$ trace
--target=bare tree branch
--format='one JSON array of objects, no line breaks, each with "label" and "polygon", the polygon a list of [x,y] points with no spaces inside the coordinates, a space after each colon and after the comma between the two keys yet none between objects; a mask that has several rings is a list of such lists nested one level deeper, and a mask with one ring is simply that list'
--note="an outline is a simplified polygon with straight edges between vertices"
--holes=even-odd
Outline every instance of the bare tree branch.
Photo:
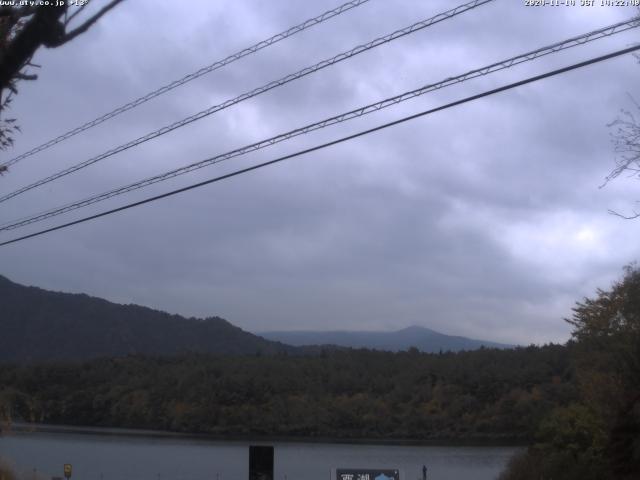
[{"label": "bare tree branch", "polygon": [[0,90],[8,87],[15,77],[31,59],[36,50],[42,45],[55,44],[64,34],[64,27],[58,20],[64,13],[66,6],[48,6],[37,10],[34,14],[15,35],[4,48],[0,60]]},{"label": "bare tree branch", "polygon": [[100,18],[110,10],[116,6],[124,0],[112,0],[111,2],[101,9],[95,14],[78,27],[71,31],[66,33],[61,39],[60,45],[67,42],[71,40],[77,36],[85,32]]},{"label": "bare tree branch", "polygon": [[68,17],[65,22],[65,26],[67,26],[88,4],[89,3],[85,3],[78,7],[75,12]]},{"label": "bare tree branch", "polygon": [[[599,188],[602,188],[614,179],[624,173],[628,173],[630,177],[635,177],[640,179],[640,121],[632,111],[623,109],[617,119],[610,123],[607,127],[616,129],[610,135],[614,146],[615,158],[615,166],[606,178],[604,182]],[[617,216],[626,220],[636,219],[640,218],[640,213],[634,210],[632,215],[624,215],[612,210],[608,210],[610,214]],[[628,92],[628,96],[632,104],[639,113],[640,111],[640,103]],[[635,58],[640,62],[640,55],[635,54]],[[640,7],[638,11],[640,14]]]},{"label": "bare tree branch", "polygon": [[[622,174],[624,172],[637,172],[640,167],[640,123],[632,111],[626,110],[622,110],[618,118],[607,126],[615,129],[611,136],[616,156],[615,161],[616,166],[605,179],[605,184]],[[630,98],[635,107],[640,111],[640,105],[631,95]]]},{"label": "bare tree branch", "polygon": [[[30,62],[37,49],[43,46],[51,48],[63,45],[85,32],[103,16],[124,0],[111,0],[95,14],[86,19],[79,27],[67,32],[67,25],[81,13],[86,3],[75,10],[72,15],[68,15],[70,2],[57,2],[61,5],[53,5],[53,1],[47,5],[41,4],[32,6],[28,5],[18,7],[4,5],[0,6],[0,114],[8,109],[13,95],[17,94],[16,83],[22,80],[37,80],[37,75],[27,71],[27,67],[39,67]],[[0,151],[13,146],[13,134],[20,131],[19,126],[15,124],[15,119],[0,119]]]},{"label": "bare tree branch", "polygon": [[620,213],[613,210],[608,210],[608,213],[615,216],[622,218],[626,220],[631,220],[635,219],[640,218],[640,213],[635,212],[634,210],[634,214],[630,216],[626,216],[621,214]]},{"label": "bare tree branch", "polygon": [[19,72],[16,76],[15,78],[19,80],[27,80],[32,81],[30,80],[35,80],[38,78],[36,74],[27,74]]}]

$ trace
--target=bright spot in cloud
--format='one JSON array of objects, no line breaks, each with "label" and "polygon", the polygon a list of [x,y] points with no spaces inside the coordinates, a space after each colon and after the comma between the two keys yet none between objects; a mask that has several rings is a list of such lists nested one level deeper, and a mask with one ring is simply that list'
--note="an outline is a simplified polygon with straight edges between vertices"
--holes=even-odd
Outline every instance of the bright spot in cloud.
[{"label": "bright spot in cloud", "polygon": [[595,232],[591,228],[587,227],[583,227],[576,233],[575,238],[578,242],[582,244],[586,244],[592,247],[597,241],[597,236]]}]

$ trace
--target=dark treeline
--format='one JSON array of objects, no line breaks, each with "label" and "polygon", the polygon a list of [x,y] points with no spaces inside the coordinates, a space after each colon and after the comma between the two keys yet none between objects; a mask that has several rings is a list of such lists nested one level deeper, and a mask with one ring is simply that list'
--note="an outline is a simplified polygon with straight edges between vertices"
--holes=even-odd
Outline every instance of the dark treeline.
[{"label": "dark treeline", "polygon": [[538,424],[551,409],[571,404],[577,395],[569,360],[569,349],[563,346],[549,345],[508,350],[484,349],[471,352],[424,354],[414,350],[396,353],[363,350],[327,351],[318,356],[294,357],[285,355],[229,357],[194,355],[174,357],[131,357],[95,360],[82,363],[54,364],[0,367],[0,415],[7,419],[59,424],[138,428],[217,434],[387,439],[530,440]]}]

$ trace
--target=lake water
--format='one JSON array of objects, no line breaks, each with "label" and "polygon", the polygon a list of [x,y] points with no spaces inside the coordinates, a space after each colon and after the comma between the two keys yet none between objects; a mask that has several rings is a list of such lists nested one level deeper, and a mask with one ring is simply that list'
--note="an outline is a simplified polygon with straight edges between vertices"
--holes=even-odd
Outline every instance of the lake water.
[{"label": "lake water", "polygon": [[128,436],[80,433],[16,432],[0,437],[0,457],[10,460],[19,471],[28,472],[25,478],[49,479],[53,476],[63,477],[63,463],[73,464],[73,480],[248,480],[248,444],[269,444],[275,447],[275,478],[279,480],[330,480],[333,468],[376,468],[401,469],[402,480],[415,480],[421,478],[422,464],[428,465],[428,480],[494,480],[510,458],[519,449],[515,447],[466,447],[398,446],[279,442],[239,442],[215,441],[174,437]]}]

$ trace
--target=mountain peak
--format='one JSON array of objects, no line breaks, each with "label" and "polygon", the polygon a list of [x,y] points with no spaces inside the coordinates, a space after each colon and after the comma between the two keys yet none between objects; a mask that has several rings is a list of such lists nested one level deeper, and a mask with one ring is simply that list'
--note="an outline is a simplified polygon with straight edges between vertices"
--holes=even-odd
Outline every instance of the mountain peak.
[{"label": "mountain peak", "polygon": [[492,348],[512,348],[513,346],[499,343],[443,334],[425,327],[414,325],[400,330],[388,332],[373,331],[277,331],[260,333],[261,336],[267,339],[295,346],[328,345],[334,345],[342,347],[362,348],[391,351],[402,351],[415,347],[424,352],[431,353],[437,353],[441,351],[450,351],[473,350],[481,348],[482,346]]},{"label": "mountain peak", "polygon": [[400,332],[407,333],[426,333],[424,332],[433,333],[439,333],[429,328],[417,325],[412,325],[407,327],[406,327],[397,331],[399,334]]}]

